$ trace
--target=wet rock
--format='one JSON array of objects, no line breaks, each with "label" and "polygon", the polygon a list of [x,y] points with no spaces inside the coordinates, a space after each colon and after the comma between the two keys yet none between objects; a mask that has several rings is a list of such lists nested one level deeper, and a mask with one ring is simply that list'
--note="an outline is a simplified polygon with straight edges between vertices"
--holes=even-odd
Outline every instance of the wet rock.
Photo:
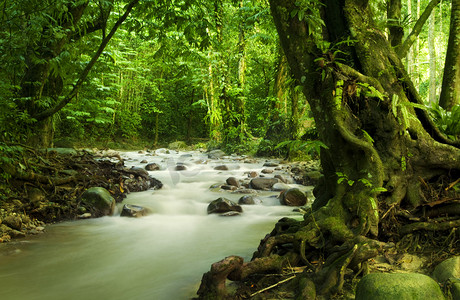
[{"label": "wet rock", "polygon": [[460,256],[456,256],[442,262],[436,266],[433,272],[432,277],[444,286],[450,288],[450,294],[452,295],[452,299],[460,299]]},{"label": "wet rock", "polygon": [[256,164],[257,162],[257,160],[253,159],[247,159],[243,161],[245,164]]},{"label": "wet rock", "polygon": [[20,216],[16,215],[9,215],[3,219],[2,223],[11,228],[17,230],[21,230],[22,228],[22,220]]},{"label": "wet rock", "polygon": [[132,217],[136,218],[144,216],[148,214],[148,209],[141,206],[133,205],[129,204],[125,204],[120,215],[121,216],[128,217]]},{"label": "wet rock", "polygon": [[261,172],[265,174],[271,174],[275,171],[272,169],[263,169]]},{"label": "wet rock", "polygon": [[273,177],[278,179],[283,183],[287,183],[287,181],[282,175],[278,174]]},{"label": "wet rock", "polygon": [[239,199],[238,204],[243,205],[251,205],[260,204],[262,202],[261,200],[256,198],[251,195],[244,195]]},{"label": "wet rock", "polygon": [[230,177],[228,178],[227,178],[226,182],[227,184],[232,186],[239,187],[240,185],[239,181],[234,177]]},{"label": "wet rock", "polygon": [[445,299],[437,282],[428,276],[422,274],[412,273],[372,273],[363,277],[358,284],[356,290],[356,300],[369,300],[367,299],[379,300],[410,299],[443,300]]},{"label": "wet rock", "polygon": [[275,183],[272,187],[272,190],[275,191],[285,191],[289,189],[290,189],[290,187],[284,183],[281,182],[277,182],[279,183]]},{"label": "wet rock", "polygon": [[145,160],[143,160],[139,163],[148,163],[148,161],[144,159]]},{"label": "wet rock", "polygon": [[182,171],[187,170],[187,167],[185,165],[179,164],[181,165],[176,165],[175,170],[176,171]]},{"label": "wet rock", "polygon": [[229,170],[228,166],[224,165],[220,165],[218,166],[217,166],[213,169],[216,170],[221,170],[225,171]]},{"label": "wet rock", "polygon": [[88,208],[92,213],[96,217],[104,216],[113,214],[115,207],[115,200],[105,188],[99,187],[92,187],[85,191],[81,196],[81,200],[82,204]]},{"label": "wet rock", "polygon": [[252,171],[248,173],[248,176],[251,178],[256,178],[258,175],[258,173],[254,171]]},{"label": "wet rock", "polygon": [[255,178],[250,181],[250,188],[252,188],[258,190],[266,190],[271,189],[273,185],[280,181],[276,178],[272,178],[258,177],[259,178]]},{"label": "wet rock", "polygon": [[148,177],[149,176],[148,172],[144,169],[139,167],[134,167],[134,166],[127,170],[130,174],[131,174],[144,177]]},{"label": "wet rock", "polygon": [[220,197],[209,204],[207,208],[207,213],[210,214],[216,213],[218,214],[225,213],[230,211],[241,212],[243,211],[240,205],[228,199]]},{"label": "wet rock", "polygon": [[281,193],[279,197],[280,202],[282,205],[293,206],[302,206],[306,204],[307,202],[307,198],[305,194],[303,192],[296,188],[291,188]]},{"label": "wet rock", "polygon": [[208,158],[213,159],[219,159],[226,155],[225,154],[222,150],[216,149],[217,150],[213,150],[208,153]]},{"label": "wet rock", "polygon": [[160,166],[158,164],[154,163],[150,163],[145,166],[145,170],[150,171],[160,170]]},{"label": "wet rock", "polygon": [[220,188],[224,190],[236,190],[237,188],[236,186],[226,185],[222,185]]},{"label": "wet rock", "polygon": [[266,162],[262,165],[265,167],[278,167],[279,165],[278,163],[272,162]]}]

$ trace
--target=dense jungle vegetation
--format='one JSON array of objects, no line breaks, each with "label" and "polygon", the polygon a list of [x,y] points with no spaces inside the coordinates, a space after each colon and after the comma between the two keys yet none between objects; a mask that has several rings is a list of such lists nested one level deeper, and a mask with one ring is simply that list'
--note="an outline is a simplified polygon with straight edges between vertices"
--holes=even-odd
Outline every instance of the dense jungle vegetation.
[{"label": "dense jungle vegetation", "polygon": [[[155,148],[177,140],[232,152],[306,159],[315,156],[321,159],[323,177],[315,192],[316,199],[303,221],[283,220],[261,244],[252,261],[245,263],[236,256],[216,264],[204,277],[198,296],[207,299],[234,299],[225,288],[225,280],[245,281],[251,275],[272,270],[278,271],[287,264],[308,268],[298,284],[301,296],[308,299],[341,292],[345,269],[365,269],[366,261],[406,237],[405,243],[418,245],[417,231],[441,232],[436,238],[458,227],[458,197],[460,166],[460,1],[422,0],[277,0],[147,1],[0,0],[0,119],[2,179],[27,178],[19,153],[26,150],[53,147],[99,147],[118,148],[129,145],[139,148]],[[432,209],[431,218],[442,217],[434,222],[422,218]],[[454,245],[452,253],[458,253],[458,245]],[[453,214],[444,218],[447,210]]]},{"label": "dense jungle vegetation", "polygon": [[[226,146],[230,150],[258,150],[261,155],[279,153],[283,147],[276,148],[279,142],[290,141],[284,147],[298,148],[305,143],[293,141],[316,138],[313,117],[299,83],[294,80],[283,51],[266,1],[209,1],[202,3],[191,1],[135,1],[130,3],[121,1],[2,1],[1,21],[2,25],[1,40],[0,130],[3,142],[27,143],[33,146],[70,145],[116,147],[122,142],[150,146],[177,140],[193,142],[210,140],[212,145]],[[438,106],[449,34],[450,1],[407,1],[392,15],[387,14],[384,0],[372,4],[380,30],[390,32],[397,31],[400,39],[410,34],[412,41],[407,47],[404,62],[416,88],[435,116],[441,129],[451,136],[458,134],[458,123],[454,124],[458,111],[447,112]],[[310,8],[319,5],[319,1],[303,1],[301,16],[307,16]],[[415,23],[429,4],[431,19],[421,24]],[[337,54],[341,50],[340,45],[322,44],[323,51]],[[318,28],[325,25],[312,16],[311,23]]]}]

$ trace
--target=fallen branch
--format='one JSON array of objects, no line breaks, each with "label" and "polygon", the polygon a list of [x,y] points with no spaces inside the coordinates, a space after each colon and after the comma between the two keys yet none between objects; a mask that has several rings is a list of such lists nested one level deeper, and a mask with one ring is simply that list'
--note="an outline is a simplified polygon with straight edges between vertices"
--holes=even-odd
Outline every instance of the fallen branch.
[{"label": "fallen branch", "polygon": [[458,227],[460,226],[460,220],[454,220],[456,221],[451,221],[439,223],[425,222],[419,222],[410,224],[402,227],[400,231],[400,235],[405,235],[415,231],[421,230],[436,231],[446,230],[451,228]]}]

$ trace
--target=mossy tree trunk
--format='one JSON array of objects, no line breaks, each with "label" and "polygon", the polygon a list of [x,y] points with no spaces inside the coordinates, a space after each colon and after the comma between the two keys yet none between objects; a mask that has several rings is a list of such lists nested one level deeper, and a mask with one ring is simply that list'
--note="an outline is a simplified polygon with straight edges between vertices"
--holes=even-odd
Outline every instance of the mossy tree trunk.
[{"label": "mossy tree trunk", "polygon": [[[230,258],[215,264],[206,275],[207,283],[214,278],[212,293],[203,282],[199,292],[200,298],[227,297],[225,287],[219,279],[226,271],[230,280],[241,280],[254,273],[281,270],[283,266],[304,265],[312,272],[303,272],[299,289],[302,299],[313,299],[318,294],[325,295],[338,292],[343,288],[345,269],[358,270],[371,258],[390,245],[387,240],[380,241],[379,229],[382,224],[381,215],[390,208],[412,209],[426,201],[422,192],[422,182],[427,182],[445,174],[460,174],[460,151],[439,135],[423,111],[415,108],[421,101],[401,62],[384,33],[375,26],[368,0],[325,0],[322,6],[297,7],[295,0],[269,0],[271,10],[288,63],[294,77],[301,86],[313,113],[320,138],[327,147],[320,152],[324,176],[324,182],[317,187],[315,203],[311,212],[306,214],[301,222],[288,219],[280,220],[275,229],[261,244],[252,261],[245,263]],[[313,21],[320,16],[324,19],[325,27]],[[311,262],[319,257],[323,263],[316,267]]]},{"label": "mossy tree trunk", "polygon": [[451,13],[450,30],[448,45],[446,56],[443,80],[442,87],[442,91],[440,97],[440,106],[450,111],[454,105],[460,105],[460,0],[453,0],[452,3]]}]

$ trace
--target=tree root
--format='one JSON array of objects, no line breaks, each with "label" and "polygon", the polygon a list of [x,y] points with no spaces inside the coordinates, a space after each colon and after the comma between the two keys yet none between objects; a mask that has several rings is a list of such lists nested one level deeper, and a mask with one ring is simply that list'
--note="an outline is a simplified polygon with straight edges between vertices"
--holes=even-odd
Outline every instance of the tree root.
[{"label": "tree root", "polygon": [[456,220],[452,221],[448,221],[439,223],[429,222],[422,222],[412,223],[401,227],[400,232],[401,235],[405,235],[411,233],[415,231],[421,230],[434,231],[439,231],[446,230],[460,226],[460,220]]}]

